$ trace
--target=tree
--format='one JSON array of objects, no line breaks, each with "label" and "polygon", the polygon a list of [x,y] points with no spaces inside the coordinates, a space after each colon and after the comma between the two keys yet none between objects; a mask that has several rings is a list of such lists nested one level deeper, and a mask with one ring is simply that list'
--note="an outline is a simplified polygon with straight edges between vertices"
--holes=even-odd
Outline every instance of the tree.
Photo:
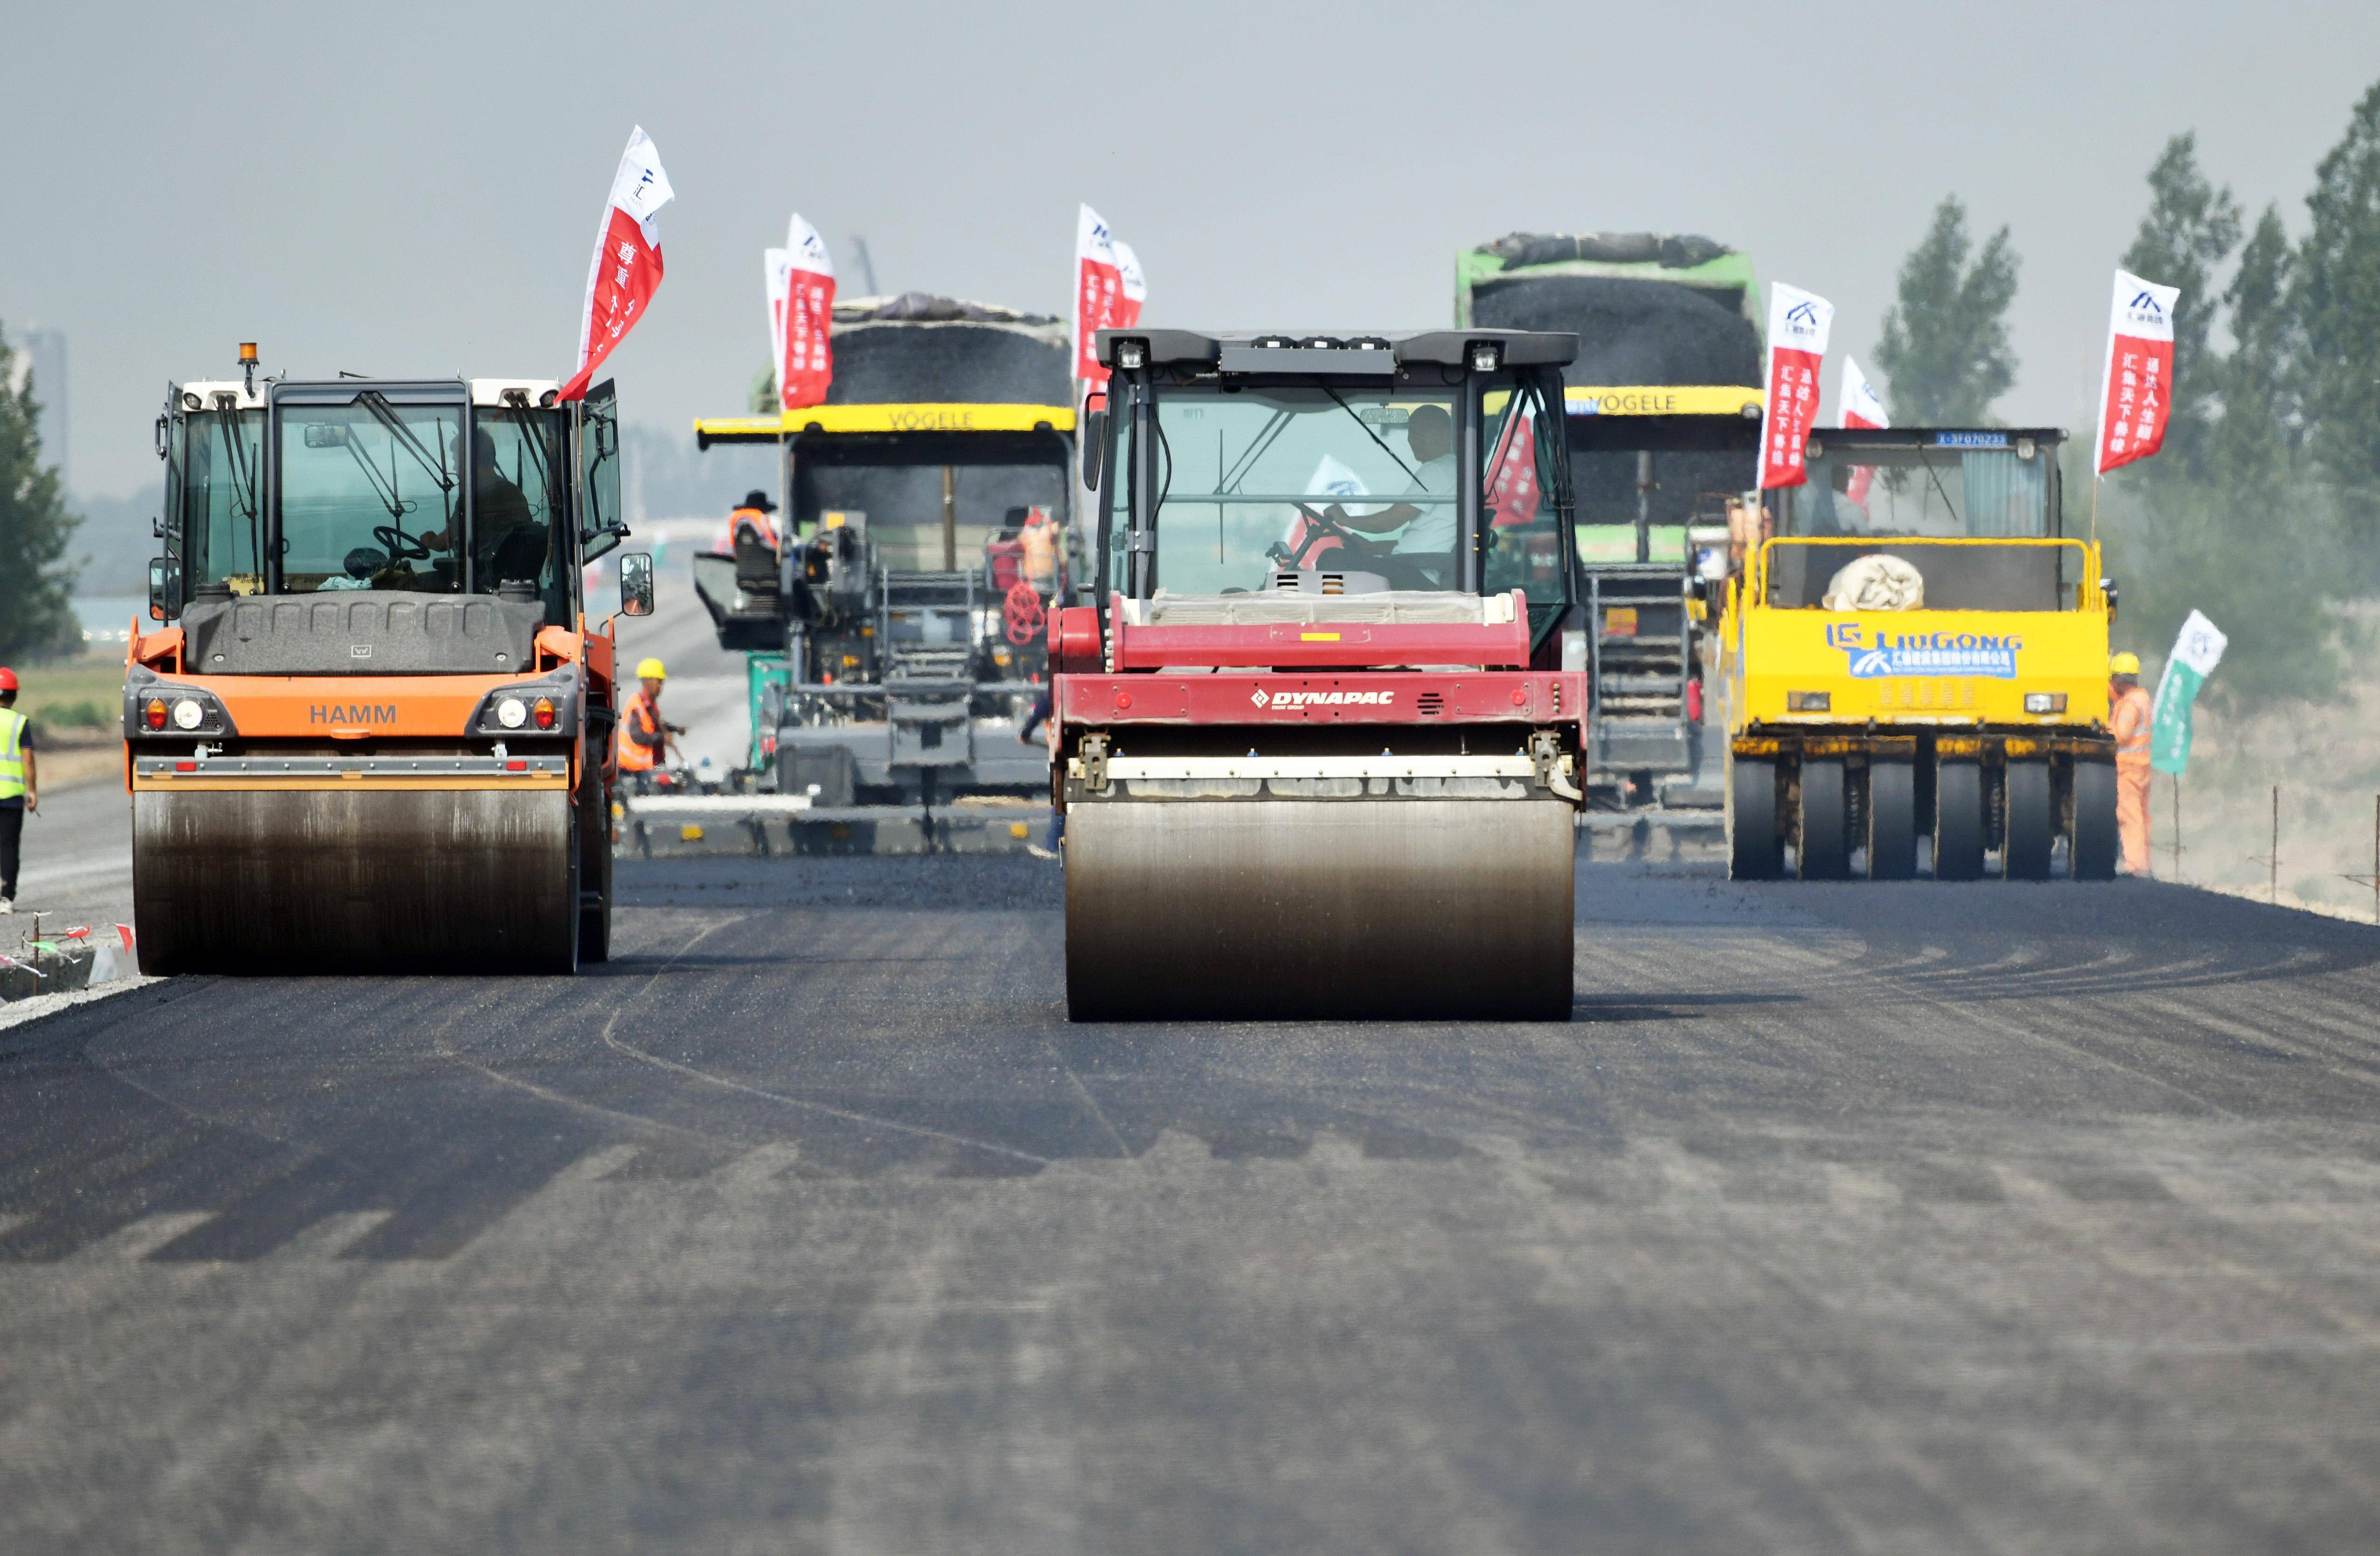
[{"label": "tree", "polygon": [[2012,383],[2017,361],[2010,344],[2006,317],[2017,289],[2018,261],[2004,225],[1969,263],[1971,245],[1963,205],[1952,195],[1937,206],[1929,233],[1907,257],[1900,272],[1897,303],[1884,318],[1876,358],[1888,382],[1888,403],[1894,422],[1906,425],[1973,425],[1987,420],[1992,402]]},{"label": "tree", "polygon": [[2169,423],[2156,474],[2163,479],[2206,479],[2207,453],[2221,392],[2208,353],[2209,330],[2216,310],[2216,274],[2240,241],[2241,213],[2228,188],[2212,188],[2196,164],[2194,130],[2171,138],[2147,176],[2152,201],[2131,245],[2120,260],[2123,268],[2150,281],[2179,287],[2181,295],[2174,315],[2175,346]]},{"label": "tree", "polygon": [[63,504],[58,470],[41,468],[36,383],[30,373],[14,388],[14,352],[0,341],[0,661],[65,652],[79,645],[79,630],[70,604],[75,568],[65,558],[77,520]]},{"label": "tree", "polygon": [[[2313,223],[2293,264],[2289,292],[2303,347],[2297,378],[2308,423],[2308,445],[2316,462],[2357,512],[2370,516],[2380,504],[2380,84],[2374,85],[2358,103],[2344,137],[2317,165],[2315,188],[2307,201]],[[2368,546],[2376,537],[2367,517],[2362,541]]]},{"label": "tree", "polygon": [[[2290,478],[2298,425],[2292,378],[2298,343],[2287,296],[2293,256],[2277,208],[2268,206],[2241,252],[2237,272],[2223,296],[2236,346],[2228,359],[2202,354],[2203,374],[2220,401],[2221,416],[2214,421],[2204,450],[2206,463],[2219,484],[2234,498],[2252,501],[2258,492],[2269,496]],[[2177,373],[2177,395],[2186,382]],[[2204,323],[2198,321],[2203,346]]]}]

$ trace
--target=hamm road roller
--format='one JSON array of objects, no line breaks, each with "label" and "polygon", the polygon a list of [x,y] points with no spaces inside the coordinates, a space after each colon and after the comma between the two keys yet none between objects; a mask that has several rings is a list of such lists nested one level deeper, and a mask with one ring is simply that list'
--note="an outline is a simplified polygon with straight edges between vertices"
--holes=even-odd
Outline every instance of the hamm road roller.
[{"label": "hamm road roller", "polygon": [[[617,443],[612,385],[565,406],[550,380],[256,382],[253,348],[244,347],[242,379],[174,384],[156,429],[167,472],[163,555],[151,563],[150,630],[134,632],[124,693],[138,950],[143,972],[565,971],[608,955],[612,868],[609,736],[616,705],[613,634],[585,623],[582,566],[620,543]],[[650,611],[650,558],[622,558],[623,612]]]},{"label": "hamm road roller", "polygon": [[1358,1017],[1567,1019],[1572,999],[1574,831],[1586,692],[1560,372],[1578,346],[1572,334],[1488,329],[1355,337],[1101,331],[1096,349],[1112,377],[1086,417],[1086,482],[1098,488],[1097,602],[1053,614],[1053,799],[1066,816],[1067,980],[1073,1019]]},{"label": "hamm road roller", "polygon": [[2108,718],[2108,638],[2118,596],[2095,543],[2062,536],[2057,429],[1843,429],[1811,435],[1804,484],[1778,492],[1773,534],[1760,540],[1742,576],[1720,583],[1730,714],[1729,836],[1735,879],[1911,879],[1920,872],[1922,844],[1936,881],[1980,879],[2112,879],[2117,864],[2116,784]]}]

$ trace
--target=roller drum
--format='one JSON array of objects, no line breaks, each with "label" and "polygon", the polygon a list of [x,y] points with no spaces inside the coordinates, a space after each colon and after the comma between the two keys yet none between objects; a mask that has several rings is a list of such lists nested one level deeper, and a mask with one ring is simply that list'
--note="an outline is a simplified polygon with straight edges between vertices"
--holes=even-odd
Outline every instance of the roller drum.
[{"label": "roller drum", "polygon": [[134,794],[134,906],[141,968],[146,973],[570,972],[577,966],[580,918],[574,810],[567,789],[141,791]]},{"label": "roller drum", "polygon": [[1556,799],[1405,799],[1391,801],[1269,798],[1241,801],[1106,801],[1074,805],[1067,812],[1067,974],[1071,1017],[1088,1020],[1354,1018],[1567,1020],[1572,997],[1573,823],[1571,808]]}]

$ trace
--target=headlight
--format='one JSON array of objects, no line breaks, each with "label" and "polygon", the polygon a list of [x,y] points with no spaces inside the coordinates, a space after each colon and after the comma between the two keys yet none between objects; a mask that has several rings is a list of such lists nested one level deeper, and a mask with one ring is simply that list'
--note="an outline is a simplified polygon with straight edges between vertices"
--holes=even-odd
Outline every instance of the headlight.
[{"label": "headlight", "polygon": [[2035,692],[2024,694],[2023,706],[2026,713],[2038,715],[2065,713],[2069,699],[2066,694]]},{"label": "headlight", "polygon": [[1830,693],[1824,691],[1789,691],[1787,695],[1787,708],[1790,712],[1822,712],[1830,711]]},{"label": "headlight", "polygon": [[528,710],[523,700],[516,697],[506,697],[499,700],[496,709],[497,721],[505,728],[516,729],[522,727],[526,721]]},{"label": "headlight", "polygon": [[186,698],[176,701],[173,708],[173,720],[177,727],[186,731],[196,730],[203,721],[204,711],[200,703],[192,699]]}]

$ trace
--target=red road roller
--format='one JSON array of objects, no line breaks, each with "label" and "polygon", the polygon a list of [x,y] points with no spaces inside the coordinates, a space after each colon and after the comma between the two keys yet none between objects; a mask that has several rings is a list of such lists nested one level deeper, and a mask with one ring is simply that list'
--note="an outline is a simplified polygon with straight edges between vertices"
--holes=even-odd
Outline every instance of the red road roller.
[{"label": "red road roller", "polygon": [[1455,1018],[1565,1020],[1572,1003],[1574,820],[1587,692],[1560,372],[1577,348],[1572,334],[1489,330],[1349,337],[1102,331],[1097,351],[1112,376],[1086,419],[1085,476],[1099,490],[1098,605],[1065,607],[1051,618],[1053,798],[1066,818],[1067,980],[1073,1019]]}]

